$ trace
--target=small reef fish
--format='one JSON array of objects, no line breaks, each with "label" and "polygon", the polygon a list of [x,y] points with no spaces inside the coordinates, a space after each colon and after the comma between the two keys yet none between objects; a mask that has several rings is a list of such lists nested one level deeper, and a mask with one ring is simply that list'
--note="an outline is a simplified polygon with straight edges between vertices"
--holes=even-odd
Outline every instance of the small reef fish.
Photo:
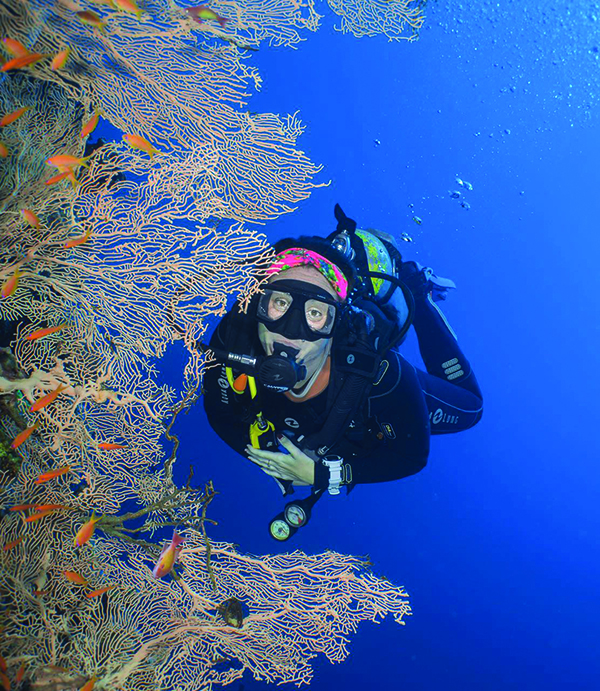
[{"label": "small reef fish", "polygon": [[20,505],[16,505],[10,508],[9,507],[9,511],[23,511],[34,508],[37,508],[38,504],[22,504]]},{"label": "small reef fish", "polygon": [[9,678],[4,672],[0,671],[0,684],[4,687],[5,691],[10,691],[11,685],[10,679]]},{"label": "small reef fish", "polygon": [[35,522],[51,514],[55,513],[55,509],[47,509],[42,511],[38,511],[35,513],[25,518],[24,517],[24,521],[28,523]]},{"label": "small reef fish", "polygon": [[74,510],[74,507],[64,506],[66,505],[50,504],[46,504],[42,505],[35,505],[35,511],[40,512],[40,511],[59,510]]},{"label": "small reef fish", "polygon": [[65,171],[53,176],[44,182],[47,185],[51,185],[56,183],[68,177],[70,178],[73,174],[72,170],[69,169]]},{"label": "small reef fish", "polygon": [[25,537],[24,535],[23,535],[9,542],[3,546],[3,551],[9,551],[9,550],[14,548],[15,547],[23,541]]},{"label": "small reef fish", "polygon": [[123,11],[132,13],[136,14],[138,20],[144,12],[137,5],[134,0],[113,0],[113,5],[118,9]]},{"label": "small reef fish", "polygon": [[51,70],[55,71],[62,68],[65,64],[71,53],[71,49],[68,47],[58,53],[53,59],[50,66]]},{"label": "small reef fish", "polygon": [[412,219],[416,224],[420,225],[422,224],[422,220],[421,218],[417,216],[413,216],[413,219]]},{"label": "small reef fish", "polygon": [[95,113],[83,126],[80,134],[80,138],[84,138],[93,132],[96,128],[99,122],[100,115],[102,111],[96,109]]},{"label": "small reef fish", "polygon": [[35,482],[35,484],[41,484],[61,476],[71,471],[70,465],[66,465],[57,469],[43,473],[39,476]]},{"label": "small reef fish", "polygon": [[172,569],[178,557],[181,547],[181,543],[185,540],[174,531],[172,540],[170,544],[165,544],[153,571],[153,576],[158,579],[168,574]]},{"label": "small reef fish", "polygon": [[39,423],[36,422],[35,424],[29,427],[21,432],[15,437],[11,443],[11,448],[15,449],[22,445],[31,435],[38,427]]},{"label": "small reef fish", "polygon": [[17,69],[21,69],[37,62],[47,57],[47,54],[35,53],[27,53],[29,54],[13,58],[0,67],[0,72],[5,72]]},{"label": "small reef fish", "polygon": [[2,298],[6,298],[12,296],[18,288],[19,280],[21,276],[20,271],[19,273],[18,268],[13,275],[8,279],[7,279],[3,285],[0,295]]},{"label": "small reef fish", "polygon": [[105,450],[115,450],[122,449],[127,447],[127,445],[123,444],[114,443],[108,442],[102,442],[98,444],[98,448]]},{"label": "small reef fish", "polygon": [[200,23],[199,19],[205,19],[216,20],[220,24],[221,28],[224,28],[226,23],[229,19],[222,17],[208,7],[203,5],[196,7],[192,7],[186,8],[187,13],[196,21]]},{"label": "small reef fish", "polygon": [[23,57],[29,53],[28,49],[19,41],[15,39],[9,38],[3,38],[2,43],[5,50],[14,57]]},{"label": "small reef fish", "polygon": [[87,166],[86,161],[90,156],[80,158],[66,154],[58,154],[46,160],[47,165],[59,168],[63,168],[61,172],[65,172],[64,168],[73,169],[82,165]]},{"label": "small reef fish", "polygon": [[74,539],[74,547],[81,547],[89,541],[93,535],[95,530],[95,525],[102,517],[96,517],[94,511],[91,518],[88,522],[87,522],[81,526]]},{"label": "small reef fish", "polygon": [[7,671],[7,664],[3,656],[1,654],[0,657],[0,671],[5,672]]},{"label": "small reef fish", "polygon": [[9,156],[9,151],[7,147],[4,143],[0,142],[0,157],[5,158]]},{"label": "small reef fish", "polygon": [[52,403],[63,390],[67,388],[66,385],[60,384],[57,389],[47,394],[40,399],[35,402],[30,408],[30,412],[36,412],[40,410],[46,406]]},{"label": "small reef fish", "polygon": [[116,587],[115,583],[111,585],[94,590],[88,593],[86,593],[86,597],[91,599],[92,598],[98,597]]},{"label": "small reef fish", "polygon": [[79,11],[75,13],[79,20],[84,24],[92,26],[98,29],[102,32],[104,32],[108,22],[103,21],[98,14],[94,12],[89,10],[84,11]]},{"label": "small reef fish", "polygon": [[218,613],[221,615],[228,625],[238,628],[242,628],[243,624],[243,610],[242,603],[237,598],[233,597],[220,604],[217,609]]},{"label": "small reef fish", "polygon": [[81,687],[80,691],[91,691],[94,687],[96,680],[96,675],[94,675],[91,679],[86,682],[83,687]]},{"label": "small reef fish", "polygon": [[25,662],[22,662],[16,674],[15,679],[16,684],[19,685],[23,679],[26,668],[26,666]]},{"label": "small reef fish", "polygon": [[13,123],[32,107],[30,106],[23,106],[10,113],[4,115],[0,120],[0,127],[3,127]]},{"label": "small reef fish", "polygon": [[63,323],[57,326],[47,327],[35,331],[27,336],[25,340],[33,341],[51,334],[60,331],[69,326],[69,323]]},{"label": "small reef fish", "polygon": [[25,220],[29,223],[31,227],[39,229],[40,225],[40,220],[36,214],[32,211],[28,209],[22,209],[21,214]]},{"label": "small reef fish", "polygon": [[84,235],[72,239],[65,242],[65,248],[70,248],[75,247],[84,243],[88,240],[91,235],[91,231],[87,231]]},{"label": "small reef fish", "polygon": [[152,145],[149,141],[142,137],[134,134],[123,134],[123,140],[132,148],[141,150],[147,153],[152,160],[154,153],[162,153]]},{"label": "small reef fish", "polygon": [[82,576],[76,572],[70,571],[64,571],[63,573],[66,578],[71,582],[78,585],[87,585],[88,581]]}]

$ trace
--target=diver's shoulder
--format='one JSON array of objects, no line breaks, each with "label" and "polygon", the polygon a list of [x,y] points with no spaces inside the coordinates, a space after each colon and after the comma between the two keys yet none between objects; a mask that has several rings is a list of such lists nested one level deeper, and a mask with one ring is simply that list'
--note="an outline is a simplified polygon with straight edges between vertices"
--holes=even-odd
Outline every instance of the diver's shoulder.
[{"label": "diver's shoulder", "polygon": [[383,356],[380,363],[371,388],[370,397],[377,397],[388,394],[396,388],[400,383],[402,370],[402,357],[396,349],[390,349]]}]

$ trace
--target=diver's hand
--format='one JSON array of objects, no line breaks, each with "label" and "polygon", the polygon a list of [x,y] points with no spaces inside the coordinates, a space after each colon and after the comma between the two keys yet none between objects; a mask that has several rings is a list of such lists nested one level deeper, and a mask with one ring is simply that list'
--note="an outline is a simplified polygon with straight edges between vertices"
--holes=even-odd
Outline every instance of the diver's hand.
[{"label": "diver's hand", "polygon": [[246,445],[246,452],[250,460],[260,466],[265,473],[273,477],[291,481],[295,485],[314,485],[315,464],[313,460],[297,447],[285,435],[280,435],[278,439],[281,445],[287,450],[288,454],[280,452],[268,451],[255,448],[250,445]]}]

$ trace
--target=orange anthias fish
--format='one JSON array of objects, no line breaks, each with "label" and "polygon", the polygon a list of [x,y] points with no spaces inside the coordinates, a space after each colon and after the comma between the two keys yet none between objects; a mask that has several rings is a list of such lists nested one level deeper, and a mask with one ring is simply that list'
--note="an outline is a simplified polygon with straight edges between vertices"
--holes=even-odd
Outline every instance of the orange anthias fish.
[{"label": "orange anthias fish", "polygon": [[216,20],[223,29],[227,21],[229,20],[219,15],[208,7],[203,5],[196,7],[190,7],[185,9],[191,17],[196,21],[200,23],[199,19],[205,19]]},{"label": "orange anthias fish", "polygon": [[4,672],[0,671],[0,684],[4,687],[5,691],[10,691],[11,686],[10,685],[10,680],[8,676]]},{"label": "orange anthias fish", "polygon": [[22,662],[16,674],[15,679],[17,686],[22,681],[26,668],[26,666],[25,662]]},{"label": "orange anthias fish", "polygon": [[107,592],[116,587],[115,583],[111,585],[94,590],[86,594],[86,597],[91,599],[102,595]]},{"label": "orange anthias fish", "polygon": [[134,134],[123,134],[123,140],[132,148],[141,150],[145,152],[152,158],[155,153],[162,153],[152,145],[149,141],[142,137]]},{"label": "orange anthias fish", "polygon": [[49,56],[45,54],[32,52],[22,56],[13,58],[5,63],[0,67],[0,71],[4,72],[17,69],[21,69],[35,63]]},{"label": "orange anthias fish", "polygon": [[108,23],[104,21],[95,12],[87,10],[81,11],[75,13],[79,20],[84,24],[93,26],[103,32]]},{"label": "orange anthias fish", "polygon": [[17,269],[14,274],[10,278],[6,280],[2,287],[0,294],[2,298],[6,298],[13,295],[17,289],[21,275]]},{"label": "orange anthias fish", "polygon": [[29,223],[31,227],[39,229],[40,225],[40,220],[34,212],[29,209],[21,209],[21,213],[25,220]]},{"label": "orange anthias fish", "polygon": [[83,687],[79,690],[82,691],[91,691],[94,687],[96,679],[96,675],[94,675],[89,681],[85,683]]},{"label": "orange anthias fish", "polygon": [[73,583],[79,585],[87,585],[88,581],[82,576],[76,572],[70,571],[64,571],[63,573],[68,580]]},{"label": "orange anthias fish", "polygon": [[9,511],[24,511],[33,508],[35,508],[39,505],[35,504],[20,504],[22,505],[17,505],[10,508],[9,507]]},{"label": "orange anthias fish", "polygon": [[168,574],[172,569],[179,555],[181,548],[181,543],[185,540],[175,532],[174,532],[172,540],[170,544],[165,544],[153,571],[153,576],[156,578],[160,578]]},{"label": "orange anthias fish", "polygon": [[40,423],[36,422],[35,424],[29,427],[18,434],[13,440],[11,444],[11,448],[15,449],[22,445],[31,435],[38,427]]},{"label": "orange anthias fish", "polygon": [[30,106],[23,106],[10,113],[4,115],[0,120],[0,127],[3,127],[13,123],[15,121],[31,108]]},{"label": "orange anthias fish", "polygon": [[50,471],[43,473],[36,479],[35,484],[41,484],[61,476],[71,471],[71,466],[67,465],[60,468]]},{"label": "orange anthias fish", "polygon": [[65,242],[65,248],[70,248],[75,247],[84,243],[88,240],[91,235],[91,231],[87,231],[84,235],[72,239]]},{"label": "orange anthias fish", "polygon": [[115,450],[122,449],[128,447],[126,446],[128,445],[109,442],[102,442],[98,444],[98,448],[105,450]]},{"label": "orange anthias fish", "polygon": [[134,0],[113,0],[113,3],[116,8],[123,11],[132,13],[136,14],[138,20],[144,12],[137,5]]},{"label": "orange anthias fish", "polygon": [[49,68],[54,71],[62,68],[65,64],[70,55],[71,49],[68,47],[58,53],[53,59]]},{"label": "orange anthias fish", "polygon": [[84,125],[81,130],[80,137],[83,138],[87,136],[93,132],[97,126],[99,122],[100,115],[102,111],[98,109],[96,109],[95,113]]},{"label": "orange anthias fish", "polygon": [[25,518],[24,517],[24,521],[28,523],[36,522],[49,515],[55,513],[55,509],[48,509],[43,511],[39,511]]},{"label": "orange anthias fish", "polygon": [[70,178],[73,176],[73,172],[70,168],[68,170],[61,172],[45,181],[45,184],[48,185],[54,184],[68,177]]},{"label": "orange anthias fish", "polygon": [[36,401],[30,408],[30,412],[36,412],[40,410],[46,406],[52,403],[63,390],[67,388],[66,385],[60,384],[58,388],[42,397],[42,398]]},{"label": "orange anthias fish", "polygon": [[57,326],[43,328],[35,331],[27,336],[26,339],[32,341],[60,331],[70,325],[67,323],[63,323]]},{"label": "orange anthias fish", "polygon": [[87,523],[86,523],[81,526],[74,539],[74,543],[75,547],[81,547],[89,541],[93,535],[95,530],[95,525],[102,517],[96,517],[94,511],[91,518]]},{"label": "orange anthias fish", "polygon": [[25,536],[23,535],[11,541],[3,546],[3,551],[7,551],[13,548],[19,544],[24,540]]},{"label": "orange anthias fish", "polygon": [[3,656],[1,654],[0,657],[0,671],[5,672],[7,671],[7,664]]},{"label": "orange anthias fish", "polygon": [[2,39],[2,43],[6,51],[15,57],[21,57],[27,55],[29,52],[27,48],[19,41],[15,39],[9,38]]},{"label": "orange anthias fish", "polygon": [[8,157],[9,153],[9,151],[7,147],[4,143],[0,142],[0,157],[4,158]]},{"label": "orange anthias fish", "polygon": [[63,168],[62,172],[68,172],[63,169],[67,168],[71,170],[82,165],[85,166],[87,160],[90,156],[80,158],[66,154],[58,154],[46,160],[46,164],[58,168]]}]

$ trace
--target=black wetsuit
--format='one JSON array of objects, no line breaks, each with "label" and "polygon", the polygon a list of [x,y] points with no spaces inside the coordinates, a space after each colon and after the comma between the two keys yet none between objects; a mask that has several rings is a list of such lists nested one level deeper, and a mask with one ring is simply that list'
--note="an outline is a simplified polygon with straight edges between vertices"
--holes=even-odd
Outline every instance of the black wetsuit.
[{"label": "black wetsuit", "polygon": [[[340,455],[351,468],[352,485],[396,480],[419,472],[427,463],[430,435],[457,432],[473,427],[482,417],[482,395],[473,373],[441,311],[428,299],[417,300],[413,324],[417,334],[420,351],[428,372],[415,368],[396,350],[389,351],[383,359],[376,379],[363,406],[340,441],[330,452]],[[218,435],[233,449],[244,456],[244,447],[249,443],[249,424],[254,420],[248,408],[249,394],[235,394],[228,385],[224,367],[219,366],[208,370],[204,379],[204,403],[209,422]],[[320,429],[332,404],[332,386],[328,387],[315,397],[299,403],[290,400],[283,394],[261,389],[262,409],[267,419],[273,422],[277,431],[290,430],[298,437],[310,435]],[[326,489],[330,473],[322,464],[316,463],[314,488]],[[217,348],[225,348],[226,316],[219,324],[209,343]],[[331,377],[335,376],[335,347],[332,351]]]}]

